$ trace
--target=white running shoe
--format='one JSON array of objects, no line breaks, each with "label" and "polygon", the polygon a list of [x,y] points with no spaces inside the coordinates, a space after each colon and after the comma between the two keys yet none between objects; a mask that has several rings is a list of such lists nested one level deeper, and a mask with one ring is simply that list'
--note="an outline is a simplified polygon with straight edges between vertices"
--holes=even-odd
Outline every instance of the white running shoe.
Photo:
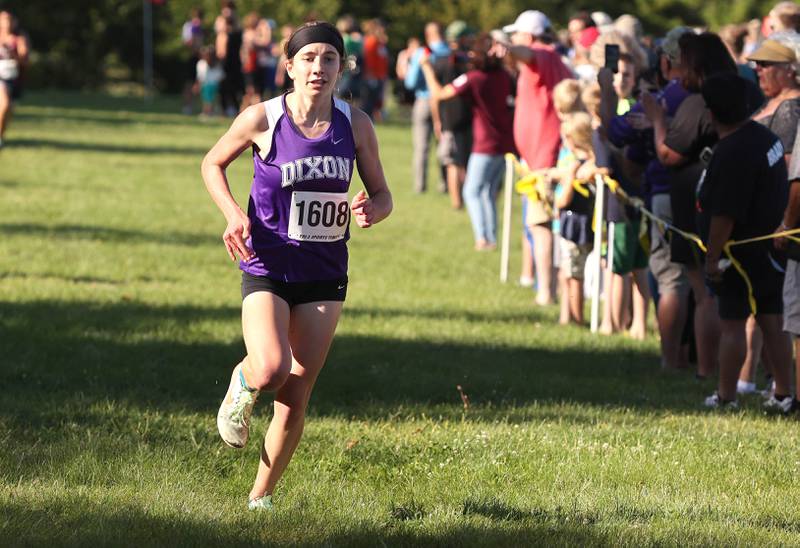
[{"label": "white running shoe", "polygon": [[713,392],[715,393],[710,396],[704,399],[704,406],[710,409],[729,410],[733,411],[739,409],[738,403],[736,400],[730,401],[724,401],[720,398],[718,392]]},{"label": "white running shoe", "polygon": [[787,396],[781,399],[776,398],[773,393],[773,395],[763,403],[763,407],[767,412],[778,413],[786,415],[793,411],[793,399],[791,396]]},{"label": "white running shoe", "polygon": [[738,379],[737,384],[736,393],[744,395],[753,394],[757,392],[757,388],[755,383],[739,380]]},{"label": "white running shoe", "polygon": [[271,495],[266,495],[248,501],[248,510],[253,511],[272,511],[274,507],[273,506]]},{"label": "white running shoe", "polygon": [[259,394],[258,390],[250,391],[243,386],[240,375],[241,363],[233,371],[228,391],[218,411],[217,424],[219,433],[223,441],[229,446],[235,448],[243,448],[247,442],[249,435],[249,421],[255,403]]}]

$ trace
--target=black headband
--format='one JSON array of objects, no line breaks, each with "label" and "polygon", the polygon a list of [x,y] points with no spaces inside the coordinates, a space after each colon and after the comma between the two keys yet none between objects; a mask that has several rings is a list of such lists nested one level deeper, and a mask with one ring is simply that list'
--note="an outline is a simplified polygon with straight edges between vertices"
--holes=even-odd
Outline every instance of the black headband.
[{"label": "black headband", "polygon": [[301,29],[294,33],[287,45],[287,56],[290,60],[305,46],[312,43],[324,43],[332,45],[337,51],[342,59],[344,56],[344,46],[343,39],[340,33],[327,25],[311,25]]}]

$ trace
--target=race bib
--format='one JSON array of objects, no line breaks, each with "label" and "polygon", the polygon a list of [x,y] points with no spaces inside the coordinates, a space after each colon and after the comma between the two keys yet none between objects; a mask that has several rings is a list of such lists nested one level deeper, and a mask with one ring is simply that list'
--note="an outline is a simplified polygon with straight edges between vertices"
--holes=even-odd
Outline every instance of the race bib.
[{"label": "race bib", "polygon": [[292,193],[288,233],[290,239],[301,241],[331,242],[340,240],[344,238],[349,222],[349,206],[347,193],[305,192],[296,191]]}]

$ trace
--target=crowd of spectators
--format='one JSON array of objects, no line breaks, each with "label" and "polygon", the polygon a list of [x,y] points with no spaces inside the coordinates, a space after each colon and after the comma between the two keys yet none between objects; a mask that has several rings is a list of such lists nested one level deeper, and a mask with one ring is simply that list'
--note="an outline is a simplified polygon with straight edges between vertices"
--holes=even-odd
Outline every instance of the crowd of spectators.
[{"label": "crowd of spectators", "polygon": [[[234,0],[223,0],[219,14],[214,18],[211,32],[206,28],[203,9],[193,8],[182,28],[182,41],[188,53],[187,79],[183,92],[185,114],[194,113],[196,98],[200,98],[202,117],[218,114],[233,116],[248,106],[260,102],[288,89],[291,80],[285,76],[284,44],[295,27],[286,24],[279,28],[276,21],[253,11],[240,18]],[[352,16],[346,15],[338,20],[336,25],[344,38],[347,69],[338,85],[338,94],[356,104],[376,121],[382,120],[384,109],[384,92],[389,76],[389,58],[386,29],[381,19],[368,20],[359,25]]]},{"label": "crowd of spectators", "polygon": [[[646,338],[649,303],[654,302],[663,369],[694,369],[699,379],[719,374],[719,388],[703,402],[710,407],[736,407],[737,394],[756,392],[756,366],[764,373],[765,407],[786,413],[800,406],[792,394],[792,352],[791,337],[800,335],[800,276],[796,243],[784,236],[730,247],[730,261],[723,244],[800,227],[800,192],[797,149],[800,108],[800,5],[781,1],[763,19],[724,27],[719,32],[678,26],[661,37],[646,37],[638,20],[630,14],[613,19],[603,12],[573,14],[564,30],[556,33],[545,13],[529,10],[505,27],[484,33],[455,20],[444,28],[434,21],[426,24],[422,41],[413,38],[398,56],[397,72],[413,96],[413,190],[427,190],[427,161],[432,138],[438,138],[438,161],[453,208],[467,206],[477,251],[493,250],[496,245],[496,198],[499,191],[504,154],[512,150],[537,180],[536,192],[523,196],[523,264],[519,284],[535,287],[537,305],[560,301],[560,322],[583,324],[584,274],[590,261],[602,261],[604,303],[601,333],[625,333],[636,339]],[[605,223],[593,227],[594,196],[591,182],[599,175],[617,181],[625,196],[611,194],[604,205]],[[603,257],[590,257],[595,230],[604,230]],[[668,224],[656,223],[641,214],[641,206]]]},{"label": "crowd of spectators", "polygon": [[[600,333],[646,338],[651,301],[661,346],[661,365],[665,370],[693,369],[700,379],[719,374],[719,389],[704,402],[710,407],[735,407],[737,394],[755,393],[757,371],[763,371],[767,407],[786,413],[800,405],[792,395],[792,336],[800,336],[800,246],[783,236],[731,247],[732,262],[724,250],[724,243],[798,228],[800,217],[798,126],[800,113],[800,5],[780,1],[764,18],[721,28],[719,32],[679,26],[659,37],[647,36],[637,18],[627,13],[613,20],[607,13],[578,11],[558,33],[544,13],[529,9],[501,29],[477,29],[460,20],[427,23],[390,64],[386,26],[377,18],[360,24],[350,15],[341,16],[336,25],[344,39],[347,61],[337,94],[361,107],[375,122],[384,119],[387,82],[394,72],[396,100],[409,104],[412,130],[411,173],[414,192],[427,192],[429,154],[436,149],[438,190],[449,195],[454,210],[466,206],[477,252],[497,248],[497,196],[501,186],[505,154],[513,152],[536,179],[535,192],[522,195],[522,266],[519,285],[534,288],[536,306],[560,302],[559,322],[582,324],[588,267],[601,261],[604,305]],[[185,90],[187,111],[197,93],[201,96],[204,114],[233,114],[285,89],[283,49],[274,21],[250,12],[240,23],[232,1],[225,1],[214,23],[214,40],[206,40],[202,14],[196,9],[183,28],[183,41],[192,53],[192,77]],[[611,193],[603,205],[604,222],[595,227],[594,179],[599,176],[616,180],[625,197]],[[603,231],[604,252],[592,253],[595,230]],[[668,224],[651,222],[641,208]],[[279,30],[285,40],[292,27]]]}]

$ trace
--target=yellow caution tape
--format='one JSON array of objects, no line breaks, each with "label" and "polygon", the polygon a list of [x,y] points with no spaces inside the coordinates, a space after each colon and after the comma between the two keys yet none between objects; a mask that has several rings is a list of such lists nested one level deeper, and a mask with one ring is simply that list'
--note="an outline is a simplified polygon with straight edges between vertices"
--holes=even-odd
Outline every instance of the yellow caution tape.
[{"label": "yellow caution tape", "polygon": [[[629,196],[617,181],[608,176],[604,176],[604,182],[611,192],[615,194],[626,204],[636,209],[664,234],[671,231],[687,240],[696,244],[704,253],[708,252],[706,245],[698,235],[678,228],[667,221],[655,215],[644,206],[644,202],[638,198]],[[745,282],[748,292],[748,301],[753,314],[757,314],[757,307],[754,295],[752,283],[741,263],[735,258],[731,251],[734,246],[781,238],[786,238],[800,244],[800,228],[798,228],[736,241],[730,240],[723,245],[723,252]],[[515,186],[518,193],[540,199],[539,193],[536,188],[543,179],[540,173],[530,172],[516,158],[513,154],[507,154],[504,158],[513,162],[518,175],[523,177]],[[583,196],[588,198],[594,181],[574,180],[572,184],[573,188]],[[593,215],[593,230],[595,230],[594,222],[595,216]]]},{"label": "yellow caution tape", "polygon": [[[749,304],[753,315],[757,314],[757,306],[751,281],[742,265],[734,256],[731,251],[732,246],[742,245],[779,238],[787,238],[800,244],[800,237],[794,236],[800,233],[800,229],[794,229],[736,241],[730,240],[723,245],[723,251],[746,284]],[[707,253],[707,247],[698,235],[679,229],[668,222],[656,216],[645,208],[642,201],[628,196],[615,180],[605,177],[605,181],[611,191],[618,195],[621,199],[637,209],[654,223],[664,233],[669,230],[690,241],[694,242],[703,252]]]}]

